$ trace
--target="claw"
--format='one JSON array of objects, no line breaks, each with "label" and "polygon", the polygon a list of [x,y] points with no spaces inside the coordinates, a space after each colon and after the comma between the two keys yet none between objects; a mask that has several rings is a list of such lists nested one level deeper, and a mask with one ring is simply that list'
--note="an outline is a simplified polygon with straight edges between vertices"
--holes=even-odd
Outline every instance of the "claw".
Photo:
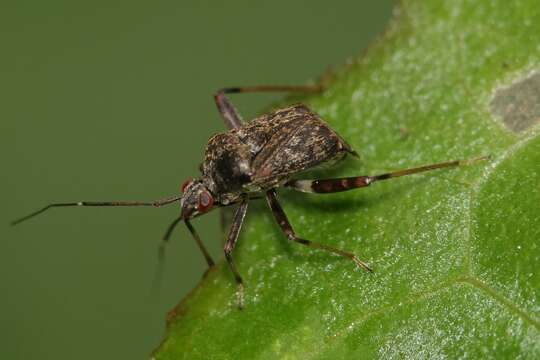
[{"label": "claw", "polygon": [[239,310],[243,310],[244,306],[244,287],[242,283],[238,284],[237,293],[237,302],[238,308]]},{"label": "claw", "polygon": [[365,263],[355,256],[353,256],[353,260],[357,265],[358,266],[363,269],[371,273],[374,271]]}]

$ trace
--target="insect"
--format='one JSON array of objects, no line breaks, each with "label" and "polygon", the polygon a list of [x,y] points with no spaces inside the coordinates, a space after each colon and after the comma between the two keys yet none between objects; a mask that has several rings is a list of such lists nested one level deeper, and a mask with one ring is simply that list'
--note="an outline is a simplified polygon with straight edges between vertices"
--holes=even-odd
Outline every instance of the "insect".
[{"label": "insect", "polygon": [[169,226],[163,239],[166,244],[177,224],[183,221],[200,249],[209,267],[215,263],[191,223],[192,219],[220,207],[237,205],[224,248],[224,253],[237,285],[238,307],[243,308],[244,283],[232,256],[248,207],[249,199],[263,195],[279,226],[289,240],[308,247],[323,250],[350,259],[359,267],[371,273],[371,268],[351,252],[301,238],[295,232],[278,200],[276,188],[285,187],[303,192],[318,193],[335,193],[368,186],[374,182],[442,168],[454,167],[486,158],[482,157],[469,160],[458,160],[439,163],[371,176],[361,176],[313,180],[297,179],[298,175],[319,165],[339,161],[350,155],[358,156],[351,146],[315,113],[302,103],[275,110],[245,123],[226,95],[232,93],[263,92],[318,92],[322,90],[319,86],[258,86],[226,88],[218,91],[214,97],[218,109],[229,131],[214,135],[208,142],[201,168],[200,178],[186,180],[181,187],[181,194],[149,202],[127,201],[54,203],[12,222],[13,226],[55,207],[86,206],[148,206],[159,207],[180,201],[181,213]]}]

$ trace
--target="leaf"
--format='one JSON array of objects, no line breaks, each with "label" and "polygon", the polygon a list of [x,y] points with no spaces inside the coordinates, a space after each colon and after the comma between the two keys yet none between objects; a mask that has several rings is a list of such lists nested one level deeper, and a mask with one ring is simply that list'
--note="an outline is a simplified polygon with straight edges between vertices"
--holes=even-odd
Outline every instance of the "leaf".
[{"label": "leaf", "polygon": [[234,280],[226,264],[220,263],[170,315],[166,339],[154,355],[156,359],[204,358],[273,359],[488,357],[515,358],[540,358],[540,279],[537,267],[540,262],[540,75],[540,9],[536,1],[403,1],[385,35],[357,61],[328,77],[329,88],[322,94],[304,100],[335,128],[361,155],[362,161],[349,159],[335,169],[316,173],[324,177],[373,174],[431,163],[491,154],[492,160],[452,170],[443,170],[377,183],[368,188],[339,194],[319,195],[280,190],[281,201],[297,233],[304,238],[351,250],[374,267],[374,274],[364,273],[347,260],[286,241],[262,200],[252,202],[234,257],[246,283],[246,308],[237,311]]}]

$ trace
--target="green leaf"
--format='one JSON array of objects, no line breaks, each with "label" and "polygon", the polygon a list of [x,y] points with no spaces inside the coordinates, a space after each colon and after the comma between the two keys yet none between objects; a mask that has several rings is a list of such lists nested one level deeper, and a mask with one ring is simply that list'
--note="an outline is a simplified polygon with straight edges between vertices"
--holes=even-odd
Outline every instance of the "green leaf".
[{"label": "green leaf", "polygon": [[154,355],[156,359],[206,358],[265,359],[398,358],[469,357],[540,358],[540,276],[540,130],[540,8],[537,1],[403,1],[384,36],[356,62],[327,77],[329,88],[321,95],[304,99],[361,154],[362,161],[349,159],[335,169],[316,173],[322,177],[373,174],[436,162],[491,154],[492,160],[451,170],[442,170],[376,183],[369,188],[331,195],[303,194],[285,190],[280,191],[281,201],[297,233],[305,238],[353,251],[374,268],[374,274],[365,273],[348,260],[286,241],[263,201],[252,201],[234,258],[246,283],[245,310],[236,309],[236,286],[227,265],[221,262],[170,315],[166,338]]}]

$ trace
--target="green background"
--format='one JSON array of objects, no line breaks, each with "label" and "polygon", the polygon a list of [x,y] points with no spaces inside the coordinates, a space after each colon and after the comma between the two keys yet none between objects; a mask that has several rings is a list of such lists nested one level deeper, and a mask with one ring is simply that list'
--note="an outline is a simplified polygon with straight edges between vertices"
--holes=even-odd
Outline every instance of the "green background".
[{"label": "green background", "polygon": [[[163,337],[165,314],[196,284],[205,269],[205,262],[183,226],[175,235],[168,251],[161,292],[152,291],[151,284],[157,265],[157,246],[166,226],[178,213],[177,205],[161,209],[121,209],[99,208],[56,209],[14,229],[7,222],[52,201],[103,200],[147,200],[175,194],[186,177],[196,175],[205,143],[211,134],[225,129],[210,97],[217,88],[230,85],[299,84],[323,74],[329,66],[345,64],[347,58],[359,54],[376,34],[382,32],[391,13],[392,1],[364,2],[283,1],[261,2],[159,1],[143,4],[120,2],[21,1],[1,4],[0,20],[2,52],[0,59],[0,130],[2,165],[1,207],[0,284],[0,359],[144,359]],[[221,257],[218,212],[193,222],[216,259]],[[248,118],[280,96],[246,95],[232,99]]]}]

